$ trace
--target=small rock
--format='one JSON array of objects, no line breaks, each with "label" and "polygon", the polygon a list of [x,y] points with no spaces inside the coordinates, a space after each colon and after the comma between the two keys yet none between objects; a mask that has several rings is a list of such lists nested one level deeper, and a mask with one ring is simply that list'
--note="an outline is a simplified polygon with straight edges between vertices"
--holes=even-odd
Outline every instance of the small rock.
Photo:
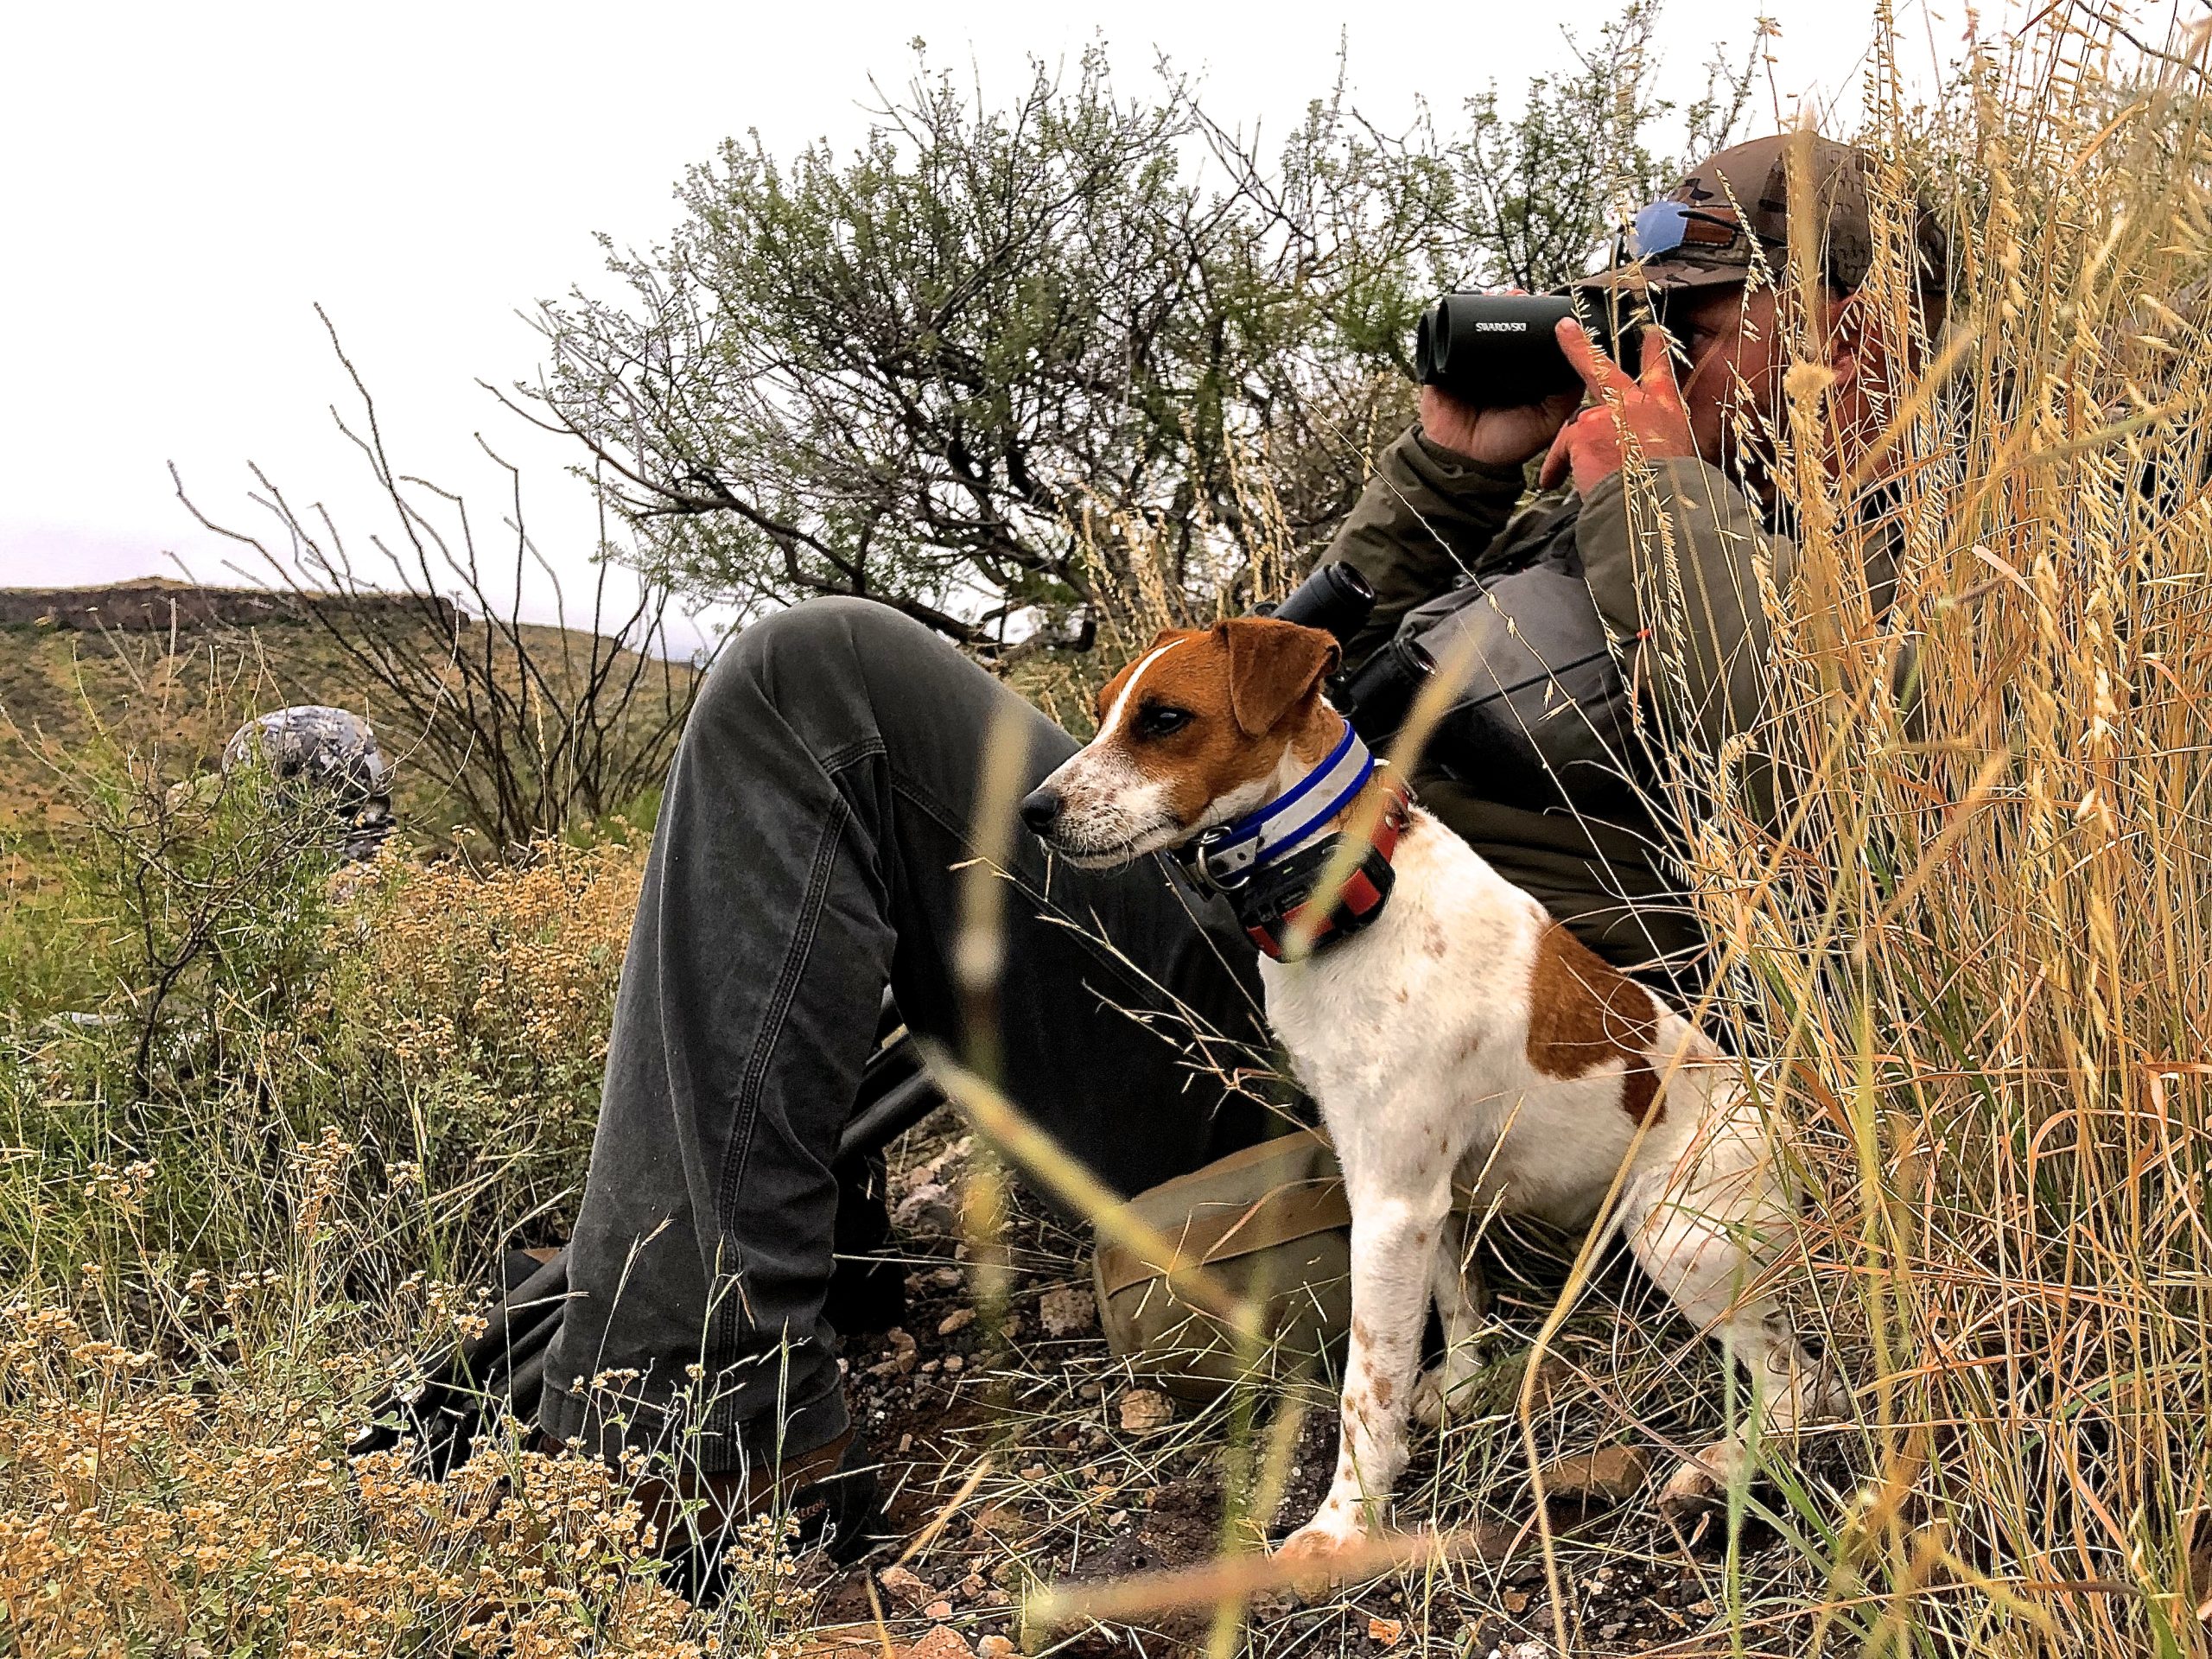
[{"label": "small rock", "polygon": [[897,1659],[975,1659],[974,1651],[960,1636],[948,1626],[941,1624],[933,1627],[911,1647],[896,1650]]},{"label": "small rock", "polygon": [[950,1618],[954,1611],[950,1600],[940,1599],[930,1603],[923,1609],[924,1616],[934,1621],[943,1621]]},{"label": "small rock", "polygon": [[1503,1592],[1502,1602],[1507,1612],[1516,1616],[1527,1611],[1530,1599],[1526,1593],[1517,1589],[1508,1589]]},{"label": "small rock", "polygon": [[962,1355],[957,1353],[945,1356],[941,1363],[944,1371],[949,1374],[956,1374],[964,1370],[965,1360]]},{"label": "small rock", "polygon": [[1118,1402],[1118,1414],[1121,1428],[1128,1433],[1147,1433],[1173,1421],[1175,1413],[1173,1402],[1166,1395],[1156,1390],[1141,1389],[1129,1390],[1122,1395]]},{"label": "small rock", "polygon": [[1625,1502],[1642,1490],[1649,1474],[1649,1458],[1640,1447],[1616,1444],[1591,1453],[1559,1458],[1544,1467],[1542,1482],[1547,1496],[1553,1500],[1590,1507]]},{"label": "small rock", "polygon": [[1047,1466],[1041,1464],[1033,1464],[1021,1468],[1019,1471],[1020,1478],[1027,1481],[1043,1480],[1049,1472]]},{"label": "small rock", "polygon": [[901,1327],[894,1327],[885,1333],[885,1339],[891,1351],[883,1360],[868,1368],[868,1374],[872,1376],[886,1376],[913,1371],[918,1360],[918,1345],[915,1339]]},{"label": "small rock", "polygon": [[[1003,1539],[1020,1538],[1028,1530],[1028,1524],[1012,1506],[1005,1504],[988,1504],[977,1512],[970,1522],[971,1535],[980,1537],[988,1535]],[[1001,1576],[995,1567],[990,1575],[995,1582],[1004,1584],[1012,1581]],[[1000,1565],[1019,1567],[1019,1561]]]},{"label": "small rock", "polygon": [[1531,1640],[1517,1643],[1502,1650],[1502,1659],[1551,1659],[1551,1649],[1541,1641]]},{"label": "small rock", "polygon": [[914,1444],[914,1436],[909,1432],[901,1433],[895,1450],[896,1454],[902,1455],[909,1452]]},{"label": "small rock", "polygon": [[1019,1651],[1014,1643],[1004,1635],[992,1634],[982,1637],[976,1646],[979,1659],[1005,1659]]},{"label": "small rock", "polygon": [[1045,1293],[1038,1304],[1038,1316],[1047,1333],[1055,1338],[1067,1338],[1086,1333],[1096,1326],[1096,1307],[1092,1292],[1072,1287],[1058,1287]]},{"label": "small rock", "polygon": [[938,1593],[934,1588],[910,1570],[902,1567],[892,1566],[881,1569],[876,1575],[878,1584],[893,1599],[908,1607],[919,1608],[935,1599]]},{"label": "small rock", "polygon": [[1396,1645],[1404,1633],[1402,1621],[1380,1618],[1370,1618],[1368,1624],[1368,1635],[1370,1641],[1386,1649]]},{"label": "small rock", "polygon": [[961,1582],[958,1587],[958,1593],[964,1599],[972,1599],[985,1593],[988,1587],[988,1584],[980,1573],[971,1571]]},{"label": "small rock", "polygon": [[1600,1639],[1608,1642],[1618,1639],[1629,1629],[1626,1621],[1617,1621],[1603,1625],[1599,1630]]},{"label": "small rock", "polygon": [[956,1166],[963,1161],[972,1148],[972,1136],[963,1135],[912,1172],[909,1179],[915,1183],[936,1181],[946,1170]]},{"label": "small rock", "polygon": [[1096,1402],[1103,1397],[1103,1385],[1095,1382],[1083,1383],[1077,1390],[1079,1397],[1087,1402]]},{"label": "small rock", "polygon": [[934,1270],[928,1276],[930,1282],[940,1288],[950,1289],[958,1289],[964,1282],[964,1276],[958,1268],[945,1268]]},{"label": "small rock", "polygon": [[937,1332],[939,1337],[950,1337],[972,1324],[977,1316],[973,1307],[963,1307],[948,1313],[938,1325]]}]

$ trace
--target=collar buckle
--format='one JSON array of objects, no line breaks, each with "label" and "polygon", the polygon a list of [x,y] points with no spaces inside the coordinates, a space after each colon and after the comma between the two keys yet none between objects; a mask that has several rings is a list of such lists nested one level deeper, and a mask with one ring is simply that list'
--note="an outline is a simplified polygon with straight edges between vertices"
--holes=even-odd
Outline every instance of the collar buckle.
[{"label": "collar buckle", "polygon": [[1284,858],[1308,843],[1357,797],[1375,772],[1376,762],[1348,720],[1340,738],[1328,755],[1281,796],[1200,836],[1193,843],[1190,866],[1203,883],[1224,893],[1245,885],[1257,871]]},{"label": "collar buckle", "polygon": [[1222,824],[1203,833],[1193,844],[1190,867],[1199,885],[1211,891],[1227,894],[1248,884],[1258,865],[1258,843],[1251,841],[1230,845],[1230,833],[1233,826]]}]

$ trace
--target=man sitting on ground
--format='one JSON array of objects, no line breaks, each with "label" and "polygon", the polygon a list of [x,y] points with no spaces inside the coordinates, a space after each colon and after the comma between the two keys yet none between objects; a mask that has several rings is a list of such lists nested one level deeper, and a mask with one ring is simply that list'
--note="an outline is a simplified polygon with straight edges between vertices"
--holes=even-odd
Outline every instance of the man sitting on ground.
[{"label": "man sitting on ground", "polygon": [[[748,627],[709,677],[671,770],[621,982],[597,1135],[569,1265],[573,1297],[549,1358],[540,1421],[546,1440],[613,1457],[626,1444],[677,1449],[731,1511],[864,1462],[846,1406],[826,1303],[840,1232],[836,1141],[853,1104],[887,984],[911,1028],[960,1046],[953,957],[982,760],[995,733],[1022,743],[1025,790],[1073,752],[1077,741],[918,623],[864,601],[812,601]],[[1380,597],[1352,662],[1379,647],[1409,609],[1459,581],[1554,554],[1578,566],[1611,635],[1669,666],[1637,677],[1670,739],[1710,746],[1756,721],[1767,637],[1758,565],[1787,584],[1792,549],[1776,529],[1758,433],[1785,420],[1783,279],[1792,238],[1805,234],[1823,279],[1819,335],[1830,342],[1829,408],[1847,452],[1873,435],[1899,349],[1854,298],[1873,258],[1865,155],[1815,139],[1809,147],[1818,223],[1789,225],[1781,138],[1726,150],[1639,218],[1633,264],[1592,281],[1662,295],[1681,359],[1628,374],[1573,340],[1599,400],[1478,410],[1425,388],[1418,422],[1390,447],[1327,556],[1357,566]],[[1134,1193],[1262,1137],[1267,1109],[1225,1081],[1238,1045],[1265,1051],[1252,948],[1225,909],[1159,857],[1103,873],[1051,866],[1032,837],[1014,837],[998,1013],[1003,1087],[1031,1117],[1113,1187]],[[1490,799],[1438,754],[1414,776],[1422,802],[1601,955],[1630,972],[1662,974],[1698,949],[1697,930],[1668,877],[1662,827],[1635,811],[1613,823]],[[1688,604],[1649,609],[1661,513]],[[1631,518],[1624,448],[1641,452],[1656,495]],[[1941,238],[1923,226],[1919,256],[1932,290],[1942,270]],[[1522,507],[1527,463],[1541,455],[1548,494]],[[1166,1015],[1186,1042],[1170,1041],[1130,1012]]]}]

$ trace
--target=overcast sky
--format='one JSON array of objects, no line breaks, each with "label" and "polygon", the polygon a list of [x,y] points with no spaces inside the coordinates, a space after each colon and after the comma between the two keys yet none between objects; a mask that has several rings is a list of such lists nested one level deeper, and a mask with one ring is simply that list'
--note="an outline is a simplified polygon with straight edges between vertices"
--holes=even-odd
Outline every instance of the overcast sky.
[{"label": "overcast sky", "polygon": [[[868,75],[902,81],[918,35],[938,63],[976,66],[988,91],[1017,89],[1027,55],[1065,60],[1103,36],[1125,85],[1139,83],[1158,50],[1203,77],[1211,112],[1281,132],[1330,81],[1341,33],[1362,108],[1395,119],[1421,94],[1442,109],[1493,79],[1505,91],[1562,60],[1561,27],[1592,31],[1613,9],[1580,0],[1350,9],[1274,3],[889,4],[537,3],[99,4],[12,7],[0,31],[0,316],[7,330],[0,416],[0,586],[98,582],[175,570],[171,552],[202,579],[226,580],[230,550],[193,524],[170,492],[170,461],[206,507],[245,523],[251,460],[294,494],[366,523],[356,463],[327,414],[344,387],[312,306],[323,304],[379,398],[385,435],[404,467],[465,489],[493,520],[499,482],[473,442],[479,431],[530,474],[532,528],[566,570],[581,573],[592,532],[559,444],[522,430],[476,384],[530,378],[540,343],[517,313],[600,272],[594,232],[643,245],[668,230],[675,179],[726,136],[755,127],[779,154],[823,135],[848,148],[867,128]],[[1848,99],[1872,23],[1862,0],[1670,0],[1665,73],[1690,88],[1716,39],[1745,41],[1757,11],[1777,17],[1781,114],[1804,99]],[[1963,0],[1899,4],[1903,29],[1948,58],[1956,48]]]}]

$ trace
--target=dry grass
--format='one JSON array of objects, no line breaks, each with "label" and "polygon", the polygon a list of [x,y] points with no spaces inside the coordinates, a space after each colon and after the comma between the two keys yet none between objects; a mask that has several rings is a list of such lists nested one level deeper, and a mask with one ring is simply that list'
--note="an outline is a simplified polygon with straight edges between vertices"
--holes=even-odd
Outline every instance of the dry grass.
[{"label": "dry grass", "polygon": [[[1779,601],[1771,726],[1756,736],[1796,780],[1796,809],[1777,832],[1757,823],[1724,775],[1686,779],[1723,809],[1700,817],[1694,858],[1710,922],[1738,964],[1731,982],[1749,1039],[1778,1058],[1774,1107],[1795,1124],[1824,1203],[1805,1246],[1838,1340],[1856,1363],[1868,1484],[1845,1510],[1805,1513],[1831,1599],[1876,1599],[1879,1611],[1813,1618],[1811,1637],[1877,1652],[2201,1653],[2206,1640],[2186,1555],[2212,1469],[2205,1431],[2212,1254],[2205,1086],[2212,968],[2212,848],[2205,839],[2206,692],[2212,690],[2212,531],[2204,318],[2191,304],[2209,268],[2201,79],[2160,63],[2151,83],[2108,30],[2054,25],[2007,60],[1978,59],[1943,133],[1979,188],[1958,215],[1964,274],[1957,372],[1916,416],[1903,387],[1894,471],[1906,551],[1890,613],[1869,605],[1862,537],[1828,480],[1816,385],[1802,378],[1791,494],[1805,529],[1800,583]],[[1891,670],[1905,640],[1918,649],[1917,707],[1891,695]],[[1883,132],[1916,124],[1878,91],[1868,115]],[[1881,293],[1905,327],[1899,285]]]}]

